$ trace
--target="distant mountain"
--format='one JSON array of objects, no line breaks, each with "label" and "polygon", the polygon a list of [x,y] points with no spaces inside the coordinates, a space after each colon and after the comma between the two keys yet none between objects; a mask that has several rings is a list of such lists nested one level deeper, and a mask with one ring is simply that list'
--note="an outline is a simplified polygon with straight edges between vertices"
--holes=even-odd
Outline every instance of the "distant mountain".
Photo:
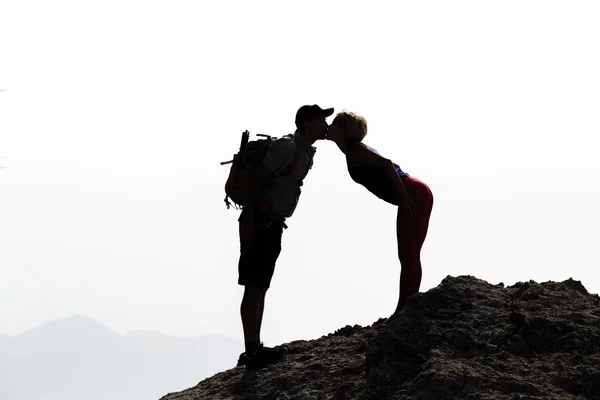
[{"label": "distant mountain", "polygon": [[15,337],[0,336],[0,400],[81,400],[142,400],[157,399],[174,387],[182,389],[192,386],[207,377],[235,365],[238,355],[243,349],[243,342],[217,335],[191,338],[179,338],[150,331],[135,331],[122,335],[86,317],[76,316],[44,324]]}]

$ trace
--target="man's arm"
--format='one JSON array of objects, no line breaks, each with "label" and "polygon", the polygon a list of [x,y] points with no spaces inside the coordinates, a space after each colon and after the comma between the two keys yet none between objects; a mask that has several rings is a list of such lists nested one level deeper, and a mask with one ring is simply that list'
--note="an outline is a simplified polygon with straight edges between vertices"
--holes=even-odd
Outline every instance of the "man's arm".
[{"label": "man's arm", "polygon": [[262,191],[264,183],[275,173],[285,169],[293,160],[295,153],[295,143],[291,140],[282,138],[273,142],[270,146],[261,166],[256,169],[251,176],[252,181],[250,186],[252,189],[249,204],[252,208],[259,203],[262,197]]},{"label": "man's arm", "polygon": [[265,165],[263,164],[255,170],[249,177],[252,181],[249,186],[251,190],[247,204],[249,210],[254,210],[256,206],[260,201],[262,197],[262,191],[264,183],[273,175],[274,171]]},{"label": "man's arm", "polygon": [[256,225],[256,214],[258,214],[258,205],[262,198],[263,194],[263,183],[273,174],[273,170],[264,165],[261,165],[247,178],[251,180],[249,185],[250,191],[244,210],[245,215],[242,221],[240,233],[240,238],[246,243],[251,243],[255,235]]}]

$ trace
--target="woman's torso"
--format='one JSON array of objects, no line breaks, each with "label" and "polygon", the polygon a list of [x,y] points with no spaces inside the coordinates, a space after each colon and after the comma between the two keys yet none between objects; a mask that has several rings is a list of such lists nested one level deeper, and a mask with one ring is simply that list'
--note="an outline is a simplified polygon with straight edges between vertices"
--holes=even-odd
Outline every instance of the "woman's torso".
[{"label": "woman's torso", "polygon": [[[372,193],[381,199],[391,204],[397,205],[396,198],[396,190],[394,182],[392,182],[381,167],[361,164],[357,165],[352,165],[348,163],[348,170],[351,177],[355,182],[363,186]],[[398,175],[402,178],[409,175],[409,174],[402,170],[398,165],[394,163]],[[377,150],[363,143],[365,147],[376,154],[381,155]]]}]

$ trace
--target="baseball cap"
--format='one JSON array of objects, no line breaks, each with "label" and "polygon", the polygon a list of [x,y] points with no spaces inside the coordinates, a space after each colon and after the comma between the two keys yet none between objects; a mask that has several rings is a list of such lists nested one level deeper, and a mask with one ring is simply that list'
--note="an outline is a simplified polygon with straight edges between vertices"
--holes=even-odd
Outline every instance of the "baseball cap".
[{"label": "baseball cap", "polygon": [[331,116],[334,112],[334,108],[323,109],[319,106],[315,104],[311,105],[304,105],[297,110],[295,121],[296,127],[299,128],[302,126],[302,122],[311,119],[315,117],[326,117]]}]

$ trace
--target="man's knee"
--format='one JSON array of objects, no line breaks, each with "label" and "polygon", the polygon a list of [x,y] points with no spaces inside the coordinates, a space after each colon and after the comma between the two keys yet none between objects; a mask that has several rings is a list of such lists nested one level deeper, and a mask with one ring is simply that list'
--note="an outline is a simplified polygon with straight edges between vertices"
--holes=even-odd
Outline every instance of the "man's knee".
[{"label": "man's knee", "polygon": [[256,286],[250,285],[246,285],[245,288],[243,301],[248,302],[256,303],[260,302],[262,298],[264,298],[265,292],[266,294],[266,290],[267,289]]}]

